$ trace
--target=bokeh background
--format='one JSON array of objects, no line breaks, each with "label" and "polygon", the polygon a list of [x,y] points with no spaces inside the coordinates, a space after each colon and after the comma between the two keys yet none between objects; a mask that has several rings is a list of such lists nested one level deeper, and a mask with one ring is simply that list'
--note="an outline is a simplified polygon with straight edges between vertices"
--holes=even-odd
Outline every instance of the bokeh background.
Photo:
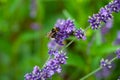
[{"label": "bokeh background", "polygon": [[[97,13],[101,7],[105,5],[112,0],[0,0],[0,80],[24,80],[24,75],[27,73],[31,72],[34,66],[37,65],[41,67],[43,66],[48,57],[48,42],[51,40],[47,38],[47,33],[53,28],[55,23],[57,19],[63,19],[72,18],[75,20],[77,28],[81,28],[85,29],[89,25],[88,20],[88,16],[90,16],[94,13]],[[105,25],[102,26],[107,28],[102,28],[98,30],[94,30],[88,29],[86,33],[87,37],[86,41],[80,40],[75,40],[66,50],[68,54],[68,57],[67,64],[62,66],[63,69],[61,74],[55,74],[52,78],[52,80],[78,80],[82,77],[86,75],[90,72],[94,70],[99,67],[99,65],[101,58],[106,58],[111,59],[115,56],[115,50],[120,47],[120,32],[119,34],[120,26],[120,13],[115,13],[113,14],[114,18],[109,26],[109,28]],[[109,71],[103,70],[99,71],[97,74],[91,76],[86,80],[116,80],[120,74],[120,60],[116,60],[113,64],[113,68]],[[72,37],[66,40],[66,44],[72,40]]]}]

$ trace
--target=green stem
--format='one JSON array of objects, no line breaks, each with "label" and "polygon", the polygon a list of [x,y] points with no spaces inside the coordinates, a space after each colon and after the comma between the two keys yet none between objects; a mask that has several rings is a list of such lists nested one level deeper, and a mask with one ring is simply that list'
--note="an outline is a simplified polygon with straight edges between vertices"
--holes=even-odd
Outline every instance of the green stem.
[{"label": "green stem", "polygon": [[80,79],[80,80],[84,80],[98,71],[102,69],[102,67],[100,67],[98,68],[92,72]]},{"label": "green stem", "polygon": [[63,48],[61,51],[64,51],[71,43],[72,45],[72,42],[77,38],[75,38],[71,41],[64,47]]},{"label": "green stem", "polygon": [[46,60],[44,65],[43,65],[41,69],[43,69],[48,61],[50,60],[51,56],[49,56],[47,60]]},{"label": "green stem", "polygon": [[110,63],[116,60],[117,58],[117,56],[115,57],[109,61]]},{"label": "green stem", "polygon": [[[86,79],[97,72],[103,68],[101,67],[98,68],[87,75],[80,79],[81,80],[85,80]],[[110,63],[116,60],[117,58],[117,56],[115,57],[108,62],[109,63]]]},{"label": "green stem", "polygon": [[[64,47],[63,48],[61,51],[64,51],[71,43],[72,45],[72,42],[77,38],[75,38],[71,41]],[[49,55],[48,59],[44,62],[46,63],[48,60],[49,62],[49,60],[51,57]],[[45,63],[42,68],[44,68],[46,64]]]},{"label": "green stem", "polygon": [[90,24],[89,26],[85,28],[84,32],[85,32],[90,28]]}]

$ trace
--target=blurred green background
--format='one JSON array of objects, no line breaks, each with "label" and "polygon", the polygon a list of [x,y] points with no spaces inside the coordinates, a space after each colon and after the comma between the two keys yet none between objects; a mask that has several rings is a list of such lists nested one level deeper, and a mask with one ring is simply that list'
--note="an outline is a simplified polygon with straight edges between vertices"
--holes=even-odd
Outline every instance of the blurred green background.
[{"label": "blurred green background", "polygon": [[[88,20],[88,16],[91,16],[93,13],[97,13],[101,7],[105,5],[112,0],[0,0],[0,80],[24,80],[24,75],[27,73],[31,72],[34,66],[37,65],[41,67],[42,67],[48,57],[48,47],[47,47],[49,40],[46,35],[54,26],[56,20],[60,18],[67,19],[67,17],[71,17],[67,14],[65,15],[62,11],[66,11],[70,14],[77,24],[76,27],[85,29],[89,25]],[[117,33],[120,29],[120,13],[116,14],[115,12],[114,16],[113,25],[111,29],[110,29],[108,33],[102,36],[101,31],[101,29],[97,30],[94,31],[90,29],[86,31],[87,38],[88,39],[84,41],[82,40],[77,40],[72,43],[67,49],[68,57],[67,64],[62,66],[63,69],[61,74],[55,74],[52,78],[52,80],[78,80],[82,77],[86,75],[90,72],[94,70],[99,67],[99,63],[102,57],[103,58],[109,58],[107,57],[113,58],[115,55],[115,51],[119,46],[120,48],[120,44],[116,45],[114,43],[117,37]],[[120,69],[119,67],[120,63],[119,59],[114,62],[114,66],[110,73],[107,77],[101,76],[99,78],[95,75],[90,76],[87,80],[116,80],[120,74]],[[70,42],[72,39],[72,37],[68,39],[67,38],[66,43]],[[103,36],[105,40],[104,42],[103,40]]]}]

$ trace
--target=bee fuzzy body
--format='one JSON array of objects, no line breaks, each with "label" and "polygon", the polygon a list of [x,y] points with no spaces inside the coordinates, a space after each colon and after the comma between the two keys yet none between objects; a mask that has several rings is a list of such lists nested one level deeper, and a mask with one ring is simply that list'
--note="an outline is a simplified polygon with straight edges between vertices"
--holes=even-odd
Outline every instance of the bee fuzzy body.
[{"label": "bee fuzzy body", "polygon": [[55,38],[57,33],[57,31],[58,33],[60,29],[56,27],[55,27],[48,33],[48,37],[51,38]]}]

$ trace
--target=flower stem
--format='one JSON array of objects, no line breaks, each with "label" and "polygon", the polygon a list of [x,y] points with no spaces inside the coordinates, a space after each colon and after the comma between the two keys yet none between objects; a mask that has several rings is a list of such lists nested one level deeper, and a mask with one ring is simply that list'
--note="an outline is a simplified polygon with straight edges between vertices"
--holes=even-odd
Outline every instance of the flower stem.
[{"label": "flower stem", "polygon": [[[61,51],[64,51],[71,43],[72,45],[72,43],[76,38],[73,39],[73,40],[68,43],[65,47],[63,47]],[[50,60],[51,56],[49,56],[47,60],[46,59],[45,63]],[[42,68],[45,67],[46,64],[44,64]]]},{"label": "flower stem", "polygon": [[87,27],[86,27],[84,31],[86,32],[90,27],[90,25]]},{"label": "flower stem", "polygon": [[[86,79],[97,72],[102,69],[101,65],[100,67],[90,73],[79,80],[85,80]],[[115,57],[108,62],[110,63],[116,60],[117,58],[117,56]]]},{"label": "flower stem", "polygon": [[72,43],[76,38],[73,39],[73,40],[68,43],[65,47],[63,47],[61,51],[65,50],[71,43],[72,45]]},{"label": "flower stem", "polygon": [[47,60],[46,60],[44,65],[43,65],[41,69],[43,69],[48,61],[52,58],[51,57],[50,55]]},{"label": "flower stem", "polygon": [[98,71],[102,69],[102,67],[100,67],[98,68],[92,72],[80,79],[80,80],[84,80]]},{"label": "flower stem", "polygon": [[110,63],[116,60],[117,58],[117,56],[115,57],[109,61]]}]

